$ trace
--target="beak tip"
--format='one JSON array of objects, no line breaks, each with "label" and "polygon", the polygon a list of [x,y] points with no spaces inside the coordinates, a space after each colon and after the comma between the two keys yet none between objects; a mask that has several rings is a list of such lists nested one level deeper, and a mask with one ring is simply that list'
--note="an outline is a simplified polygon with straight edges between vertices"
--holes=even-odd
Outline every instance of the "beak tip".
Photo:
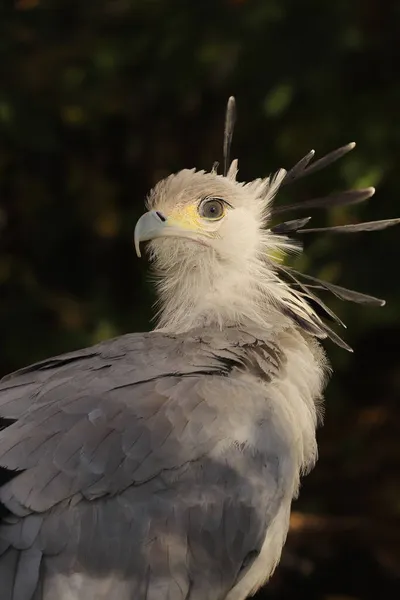
[{"label": "beak tip", "polygon": [[135,239],[134,241],[134,245],[137,257],[140,258],[141,258],[140,243],[138,239]]}]

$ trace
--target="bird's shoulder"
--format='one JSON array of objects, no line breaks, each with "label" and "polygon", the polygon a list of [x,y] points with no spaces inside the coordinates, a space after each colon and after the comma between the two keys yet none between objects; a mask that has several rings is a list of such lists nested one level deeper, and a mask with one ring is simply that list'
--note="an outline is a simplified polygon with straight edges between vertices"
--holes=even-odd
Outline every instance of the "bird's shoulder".
[{"label": "bird's shoulder", "polygon": [[223,330],[212,328],[199,328],[186,333],[174,334],[161,331],[127,334],[92,346],[49,358],[20,369],[0,379],[0,418],[17,418],[27,410],[37,398],[38,394],[52,384],[64,391],[64,386],[71,384],[79,385],[80,390],[87,387],[96,390],[96,386],[101,382],[120,387],[125,383],[133,385],[147,380],[174,375],[185,377],[190,374],[206,374],[227,375],[236,367],[246,367],[250,370],[267,379],[270,374],[278,370],[283,358],[276,340],[266,332],[256,328],[248,329],[227,328]]},{"label": "bird's shoulder", "polygon": [[160,473],[195,460],[204,455],[219,451],[216,447],[221,443],[245,446],[255,435],[255,422],[267,424],[264,390],[259,384],[260,380],[268,381],[279,368],[281,359],[278,348],[257,331],[200,329],[181,336],[157,332],[127,335],[92,347],[40,362],[4,378],[0,383],[0,415],[4,428],[0,433],[0,468],[21,473],[2,488],[0,496],[10,507],[15,500],[17,513],[23,506],[42,511],[77,493],[89,499],[120,492],[134,482],[136,486]]}]

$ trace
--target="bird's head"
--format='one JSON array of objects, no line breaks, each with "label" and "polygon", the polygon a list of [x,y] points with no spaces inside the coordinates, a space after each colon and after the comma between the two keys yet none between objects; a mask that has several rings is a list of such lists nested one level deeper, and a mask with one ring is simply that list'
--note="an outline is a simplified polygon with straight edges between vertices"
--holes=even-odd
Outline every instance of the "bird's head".
[{"label": "bird's head", "polygon": [[[279,187],[329,164],[353,148],[355,144],[350,144],[309,165],[314,155],[313,150],[288,172],[281,168],[274,176],[243,183],[237,181],[238,164],[236,159],[228,166],[230,145],[234,121],[234,99],[230,98],[227,111],[224,141],[225,174],[218,174],[216,164],[210,172],[185,169],[160,181],[149,194],[147,201],[148,211],[138,221],[135,230],[135,248],[140,257],[140,243],[148,242],[149,255],[154,264],[160,298],[159,326],[176,332],[207,324],[238,325],[253,322],[265,327],[289,320],[316,337],[328,337],[348,348],[324,322],[320,316],[339,321],[313,292],[310,283],[300,283],[299,274],[283,266],[276,257],[301,247],[290,236],[295,233],[306,233],[314,230],[302,229],[310,218],[295,219],[270,227],[271,217],[289,210],[331,206],[360,202],[374,194],[373,188],[348,192],[296,205],[276,208],[273,201]],[[326,282],[317,282],[334,293],[355,301],[382,304],[380,300],[334,286]],[[378,229],[400,221],[396,220],[351,226],[357,230]]]},{"label": "bird's head", "polygon": [[176,270],[187,269],[203,270],[206,264],[208,277],[213,278],[213,272],[221,267],[238,273],[243,277],[246,273],[268,250],[268,241],[272,249],[280,242],[285,241],[277,236],[269,235],[266,228],[271,201],[285,174],[284,170],[280,171],[272,182],[268,179],[262,179],[246,184],[236,182],[237,160],[233,162],[226,176],[218,175],[216,171],[208,172],[192,170],[183,170],[166,178],[157,184],[150,194],[147,203],[149,211],[140,218],[135,228],[135,243],[137,252],[140,257],[140,242],[151,240],[149,248],[158,268],[165,272],[171,273]]},{"label": "bird's head", "polygon": [[177,328],[188,329],[195,325],[216,322],[220,324],[237,323],[244,319],[244,312],[253,312],[252,320],[256,319],[260,312],[261,295],[265,305],[266,283],[274,280],[273,272],[268,273],[266,258],[281,246],[291,246],[288,239],[269,233],[266,227],[271,201],[285,174],[283,169],[272,180],[262,179],[244,185],[236,181],[237,161],[233,161],[226,176],[218,174],[215,169],[210,172],[191,170],[183,170],[159,182],[151,192],[147,201],[149,211],[140,218],[135,228],[135,243],[137,252],[140,256],[140,242],[149,241],[148,250],[154,265],[161,297],[161,320],[163,328],[172,324],[175,332]]}]

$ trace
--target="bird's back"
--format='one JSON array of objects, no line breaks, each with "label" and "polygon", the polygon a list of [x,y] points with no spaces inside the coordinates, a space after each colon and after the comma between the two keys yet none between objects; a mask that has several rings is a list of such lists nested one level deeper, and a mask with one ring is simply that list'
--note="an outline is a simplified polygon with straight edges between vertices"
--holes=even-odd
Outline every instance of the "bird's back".
[{"label": "bird's back", "polygon": [[[251,328],[218,330],[210,328],[174,336],[158,332],[130,335],[35,365],[3,379],[0,385],[0,464],[5,481],[0,489],[3,517],[0,527],[0,562],[1,600],[27,600],[176,599],[243,599],[261,578],[265,579],[277,563],[287,530],[288,508],[298,485],[299,469],[313,459],[315,420],[314,400],[320,392],[322,371],[314,355],[301,376],[301,360],[313,354],[308,343],[296,331],[267,332]],[[306,382],[290,381],[291,362],[298,360],[297,376]]]}]

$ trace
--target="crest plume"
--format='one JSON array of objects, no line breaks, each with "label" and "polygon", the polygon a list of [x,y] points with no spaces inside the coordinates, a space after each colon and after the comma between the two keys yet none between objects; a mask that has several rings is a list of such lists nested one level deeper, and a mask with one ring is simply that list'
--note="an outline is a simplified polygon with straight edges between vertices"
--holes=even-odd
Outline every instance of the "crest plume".
[{"label": "crest plume", "polygon": [[[301,273],[289,267],[275,262],[274,267],[279,277],[291,290],[296,301],[293,306],[282,306],[282,311],[289,316],[302,328],[320,338],[328,337],[338,345],[350,351],[351,349],[322,319],[329,320],[345,327],[344,323],[328,308],[316,294],[320,290],[328,291],[342,300],[373,306],[384,306],[385,300],[342,287],[306,274]],[[321,233],[345,234],[376,231],[400,224],[400,218],[397,218],[327,227],[304,227],[312,220],[310,216],[281,222],[267,230],[277,236],[314,233]],[[327,167],[355,148],[355,142],[351,142],[314,161],[315,151],[311,150],[287,172],[281,170],[278,177],[269,179],[269,194],[272,198],[279,187],[289,185],[304,177]],[[372,186],[363,189],[346,191],[291,204],[271,207],[268,218],[291,212],[315,209],[329,209],[339,206],[354,205],[366,201],[374,195],[375,190]],[[230,97],[227,106],[225,121],[223,152],[224,160],[224,176],[235,179],[237,172],[237,159],[229,163],[230,150],[236,116],[235,98]],[[275,190],[270,189],[277,183]]]},{"label": "crest plume", "polygon": [[226,112],[224,134],[223,150],[224,164],[224,176],[226,176],[228,171],[230,152],[236,118],[236,104],[235,99],[232,95],[228,100]]}]

